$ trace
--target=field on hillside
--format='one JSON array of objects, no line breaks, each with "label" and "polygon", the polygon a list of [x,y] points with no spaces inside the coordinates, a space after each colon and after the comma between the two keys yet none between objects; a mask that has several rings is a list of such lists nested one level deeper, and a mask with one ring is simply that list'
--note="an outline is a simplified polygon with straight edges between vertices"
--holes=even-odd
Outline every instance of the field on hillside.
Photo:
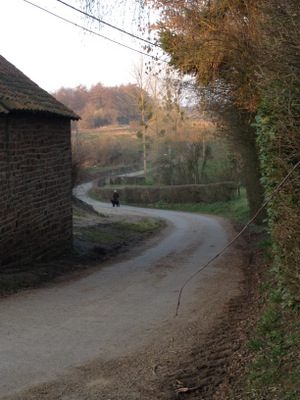
[{"label": "field on hillside", "polygon": [[126,126],[122,127],[116,126],[109,126],[95,129],[86,129],[78,132],[72,131],[72,137],[73,157],[79,164],[81,168],[99,168],[102,170],[106,168],[110,168],[121,165],[130,165],[140,162],[141,156],[141,150],[142,142],[137,138],[136,133],[137,129],[132,127]]},{"label": "field on hillside", "polygon": [[[138,125],[134,126],[110,126],[93,129],[85,129],[77,133],[73,130],[72,135],[73,159],[77,163],[82,175],[94,177],[97,173],[118,167],[138,165],[142,166],[144,153],[143,139],[137,137]],[[168,179],[172,181],[168,184],[186,184],[195,183],[192,176],[194,174],[195,166],[190,171],[190,164],[195,162],[192,158],[190,142],[188,135],[185,140],[170,140],[162,137],[158,145],[153,138],[147,143],[147,166],[150,171],[151,166],[159,165],[158,170],[161,175],[160,182],[167,184]],[[206,146],[209,151],[204,162],[203,158],[202,139],[194,143],[194,147],[198,153],[198,173],[201,178],[200,183],[212,183],[240,179],[237,175],[237,171],[231,168],[233,156],[229,154],[226,142],[213,136],[207,136]],[[166,148],[171,152],[165,155]]]}]

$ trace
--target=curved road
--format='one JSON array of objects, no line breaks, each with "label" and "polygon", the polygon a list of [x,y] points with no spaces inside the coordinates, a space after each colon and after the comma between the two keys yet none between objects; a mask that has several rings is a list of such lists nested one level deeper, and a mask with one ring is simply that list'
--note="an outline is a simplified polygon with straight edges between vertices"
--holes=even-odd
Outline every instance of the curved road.
[{"label": "curved road", "polygon": [[178,293],[184,281],[224,247],[228,239],[226,225],[216,218],[194,214],[129,207],[112,208],[110,204],[103,204],[89,198],[85,195],[91,184],[85,184],[76,188],[76,195],[103,213],[116,213],[126,215],[133,213],[153,216],[163,218],[169,221],[169,226],[163,236],[153,241],[153,247],[142,246],[129,251],[124,260],[117,259],[107,264],[102,268],[79,280],[46,288],[21,293],[0,301],[1,324],[0,329],[0,399],[38,383],[49,381],[68,371],[69,367],[86,363],[95,358],[110,359],[125,355],[149,343],[157,332],[167,335],[175,331],[176,327],[201,316],[207,321],[213,303],[225,303],[238,291],[240,279],[236,270],[232,270],[223,262],[213,263],[188,284],[183,293],[182,302],[178,317],[174,319]]}]

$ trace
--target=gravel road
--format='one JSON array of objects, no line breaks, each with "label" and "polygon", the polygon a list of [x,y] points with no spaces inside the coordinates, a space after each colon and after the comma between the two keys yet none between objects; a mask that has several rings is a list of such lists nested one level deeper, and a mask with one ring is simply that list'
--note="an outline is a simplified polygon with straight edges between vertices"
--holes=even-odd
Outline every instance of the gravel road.
[{"label": "gravel road", "polygon": [[124,215],[148,215],[166,219],[169,222],[164,234],[137,248],[130,250],[122,260],[118,258],[109,262],[101,269],[75,281],[20,293],[0,301],[1,324],[0,329],[0,399],[10,399],[32,386],[44,382],[48,382],[70,373],[73,368],[100,358],[105,362],[129,355],[147,345],[155,338],[174,335],[178,326],[182,327],[196,319],[203,318],[203,327],[210,326],[222,310],[222,306],[238,293],[241,278],[239,270],[222,263],[225,254],[190,281],[184,291],[178,317],[174,318],[179,290],[184,282],[188,278],[223,248],[230,239],[231,232],[226,222],[219,218],[179,212],[144,209],[125,206],[118,208],[92,200],[85,195],[91,184],[85,184],[76,188],[76,195],[102,213]]}]

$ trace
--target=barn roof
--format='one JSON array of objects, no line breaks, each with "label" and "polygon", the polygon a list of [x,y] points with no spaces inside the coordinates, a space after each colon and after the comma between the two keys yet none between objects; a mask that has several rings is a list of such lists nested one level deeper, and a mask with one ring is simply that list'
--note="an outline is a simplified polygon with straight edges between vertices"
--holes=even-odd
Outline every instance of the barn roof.
[{"label": "barn roof", "polygon": [[77,121],[80,117],[71,110],[62,104],[46,91],[41,88],[32,81],[12,64],[0,55],[0,114],[8,114],[14,112],[46,113],[69,118]]}]

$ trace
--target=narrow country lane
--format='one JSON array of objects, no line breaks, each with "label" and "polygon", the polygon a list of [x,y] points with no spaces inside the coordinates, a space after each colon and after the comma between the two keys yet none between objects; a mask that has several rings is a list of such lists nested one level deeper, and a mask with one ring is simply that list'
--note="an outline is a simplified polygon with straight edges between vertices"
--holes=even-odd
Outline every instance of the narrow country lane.
[{"label": "narrow country lane", "polygon": [[1,324],[0,329],[0,399],[10,399],[37,384],[51,381],[71,372],[72,368],[100,358],[104,362],[129,355],[148,345],[160,335],[165,338],[176,334],[176,329],[196,319],[203,318],[203,327],[211,325],[218,314],[222,312],[222,306],[238,293],[241,277],[239,269],[230,267],[230,263],[221,262],[230,254],[225,254],[198,275],[187,286],[184,291],[178,317],[174,318],[179,290],[186,279],[198,270],[225,246],[230,239],[230,230],[222,219],[194,214],[129,207],[112,208],[110,204],[100,203],[87,197],[86,193],[91,184],[85,184],[76,188],[76,196],[92,205],[95,209],[103,213],[136,214],[149,215],[166,219],[169,225],[164,235],[154,242],[154,247],[144,245],[128,251],[124,260],[117,259],[108,263],[102,268],[79,280],[40,289],[23,292],[0,301]]}]

